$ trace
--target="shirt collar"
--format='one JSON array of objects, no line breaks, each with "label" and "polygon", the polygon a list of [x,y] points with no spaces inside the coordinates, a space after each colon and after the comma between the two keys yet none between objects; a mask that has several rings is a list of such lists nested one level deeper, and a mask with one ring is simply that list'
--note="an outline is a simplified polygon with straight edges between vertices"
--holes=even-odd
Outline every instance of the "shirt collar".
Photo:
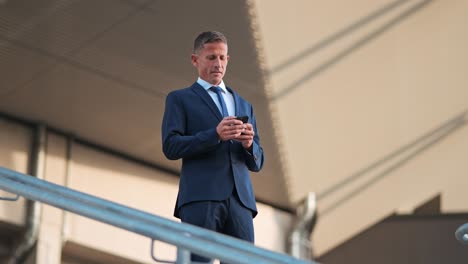
[{"label": "shirt collar", "polygon": [[[198,78],[197,83],[203,87],[204,89],[208,91],[213,85],[204,80],[199,77]],[[225,84],[222,79],[220,84],[216,86],[220,87],[223,92],[226,93],[227,91]]]}]

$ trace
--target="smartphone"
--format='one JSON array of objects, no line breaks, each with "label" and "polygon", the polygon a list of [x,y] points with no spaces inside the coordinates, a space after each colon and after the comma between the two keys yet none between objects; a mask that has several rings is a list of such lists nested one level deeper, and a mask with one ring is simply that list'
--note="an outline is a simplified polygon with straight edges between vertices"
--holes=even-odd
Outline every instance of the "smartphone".
[{"label": "smartphone", "polygon": [[248,116],[237,116],[236,119],[242,121],[243,123],[247,123],[249,118]]}]

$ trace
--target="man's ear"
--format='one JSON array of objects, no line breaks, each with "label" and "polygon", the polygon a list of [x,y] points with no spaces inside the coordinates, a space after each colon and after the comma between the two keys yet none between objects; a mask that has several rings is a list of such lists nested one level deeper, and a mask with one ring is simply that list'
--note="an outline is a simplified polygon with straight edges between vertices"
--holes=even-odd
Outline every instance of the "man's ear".
[{"label": "man's ear", "polygon": [[192,54],[191,57],[191,62],[193,66],[197,67],[198,65],[198,60],[197,62],[198,56],[196,54]]}]

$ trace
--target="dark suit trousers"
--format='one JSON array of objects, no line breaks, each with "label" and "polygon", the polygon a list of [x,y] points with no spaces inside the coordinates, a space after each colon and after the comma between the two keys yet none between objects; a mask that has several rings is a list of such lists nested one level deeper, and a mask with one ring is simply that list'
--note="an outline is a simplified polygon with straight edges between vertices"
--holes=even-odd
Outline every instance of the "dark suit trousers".
[{"label": "dark suit trousers", "polygon": [[[183,222],[191,224],[211,230],[254,243],[254,237],[253,218],[252,211],[242,205],[236,192],[234,191],[232,195],[227,199],[223,201],[201,201],[193,202],[183,205],[180,209],[180,218]],[[192,255],[192,261],[207,262],[211,260],[194,254]]]}]

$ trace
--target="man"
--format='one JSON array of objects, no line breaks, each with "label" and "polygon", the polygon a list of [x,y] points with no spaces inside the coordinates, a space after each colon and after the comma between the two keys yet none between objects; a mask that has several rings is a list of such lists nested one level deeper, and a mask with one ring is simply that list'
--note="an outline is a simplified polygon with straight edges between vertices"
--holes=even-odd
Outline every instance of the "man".
[{"label": "man", "polygon": [[[253,217],[257,214],[254,194],[250,179],[249,170],[257,172],[262,168],[264,157],[258,134],[252,105],[224,84],[223,80],[229,59],[227,40],[222,33],[214,31],[201,33],[195,40],[191,62],[198,71],[199,79],[189,87],[169,93],[166,99],[166,106],[162,126],[163,151],[167,158],[173,160],[182,158],[182,167],[174,215],[183,221],[254,243]],[[235,117],[248,116],[248,122],[244,123]],[[203,261],[207,259],[192,255],[192,260]]]}]

